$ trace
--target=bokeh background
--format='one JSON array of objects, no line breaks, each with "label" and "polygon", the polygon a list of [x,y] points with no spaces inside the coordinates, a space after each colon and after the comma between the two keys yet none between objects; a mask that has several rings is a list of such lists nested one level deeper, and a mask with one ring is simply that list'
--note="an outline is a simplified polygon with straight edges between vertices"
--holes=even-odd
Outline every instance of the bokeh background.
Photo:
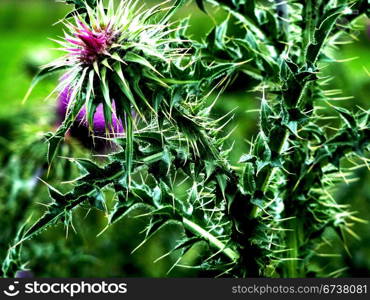
[{"label": "bokeh background", "polygon": [[[63,54],[55,49],[58,45],[50,40],[62,35],[62,24],[54,24],[68,13],[70,7],[52,0],[0,0],[0,237],[0,262],[4,259],[19,227],[30,215],[33,220],[43,213],[45,203],[49,202],[46,185],[35,179],[38,175],[54,185],[61,179],[57,170],[54,178],[49,178],[37,173],[37,163],[41,168],[45,160],[45,144],[36,142],[44,133],[55,129],[55,96],[45,99],[56,86],[58,77],[47,78],[38,85],[27,102],[22,105],[22,100],[38,67]],[[199,263],[200,256],[208,250],[202,243],[196,244],[179,263],[182,267],[171,268],[177,261],[179,254],[175,252],[159,261],[154,261],[170,250],[182,233],[176,226],[168,227],[134,253],[130,252],[142,241],[145,220],[134,216],[124,219],[97,237],[105,227],[107,221],[104,212],[78,209],[73,220],[75,232],[70,228],[67,236],[64,225],[58,225],[46,231],[24,245],[23,252],[26,265],[36,277],[97,277],[132,276],[136,277],[191,276],[212,276],[190,266]],[[328,64],[324,70],[325,75],[334,76],[327,89],[343,89],[343,96],[354,96],[342,103],[349,108],[359,105],[369,109],[370,73],[370,24],[367,19],[362,21],[353,43],[341,46],[333,51],[336,58],[345,62]],[[249,91],[254,83],[247,78],[239,78],[220,98],[214,110],[215,117],[233,111],[235,115],[227,130],[234,129],[231,139],[234,143],[232,158],[234,163],[248,148],[247,142],[257,130],[257,114],[252,111],[258,107],[259,100],[256,94]],[[328,252],[333,254],[330,259],[317,257],[312,260],[313,267],[324,270],[341,270],[333,276],[370,276],[370,223],[357,223],[354,228],[361,240],[349,237],[347,242],[348,252],[329,230],[324,234],[334,239],[333,245],[324,246]],[[364,167],[354,171],[358,180],[339,186],[335,197],[341,204],[350,204],[360,218],[370,221],[370,172]],[[189,31],[193,38],[200,40],[218,19],[206,16],[195,5],[189,4],[178,13],[178,17],[191,15]],[[76,156],[88,156],[88,152],[75,141],[70,140],[67,152]],[[66,166],[61,166],[61,177],[65,176]],[[70,177],[74,174],[75,170],[70,170]],[[156,1],[145,1],[150,5]],[[113,205],[112,198],[107,206]]]}]

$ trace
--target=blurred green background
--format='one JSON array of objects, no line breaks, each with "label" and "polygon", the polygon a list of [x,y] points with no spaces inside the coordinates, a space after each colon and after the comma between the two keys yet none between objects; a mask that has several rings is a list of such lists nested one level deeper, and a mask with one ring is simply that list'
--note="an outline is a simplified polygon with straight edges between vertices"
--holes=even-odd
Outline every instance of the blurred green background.
[{"label": "blurred green background", "polygon": [[[61,55],[61,51],[53,50],[57,45],[49,39],[62,35],[62,24],[54,24],[70,10],[66,5],[50,0],[1,0],[0,5],[0,156],[0,262],[4,259],[6,252],[14,237],[20,223],[33,213],[33,219],[44,211],[43,205],[49,201],[45,186],[41,184],[37,193],[27,191],[23,193],[21,188],[16,189],[18,182],[9,182],[6,178],[9,172],[19,172],[19,186],[25,183],[27,165],[32,164],[32,160],[43,161],[43,144],[34,156],[25,154],[18,162],[18,169],[6,167],[20,149],[36,136],[41,138],[42,134],[54,128],[54,113],[55,97],[44,101],[55,86],[58,79],[51,77],[41,82],[35,89],[26,104],[21,103],[33,77],[40,66]],[[25,244],[23,256],[30,261],[28,266],[37,277],[79,277],[146,276],[151,277],[174,276],[212,276],[196,269],[185,267],[171,268],[178,258],[178,253],[174,253],[155,263],[154,260],[170,250],[183,232],[175,226],[167,228],[133,254],[129,254],[141,242],[143,235],[139,232],[144,228],[145,220],[133,217],[125,219],[96,238],[98,233],[103,230],[106,224],[104,212],[92,211],[86,214],[86,210],[79,209],[73,220],[76,234],[70,229],[67,239],[65,228],[61,225],[52,228]],[[343,101],[343,105],[350,108],[358,105],[369,109],[370,73],[370,34],[366,27],[370,25],[366,20],[361,25],[354,43],[333,50],[338,60],[356,58],[346,62],[329,64],[324,70],[324,74],[335,76],[328,88],[343,90],[343,96],[354,96],[353,99]],[[260,105],[256,94],[248,91],[251,86],[247,79],[241,77],[219,100],[214,112],[215,116],[221,116],[230,111],[234,111],[234,118],[227,129],[234,129],[231,141],[235,142],[232,154],[233,163],[237,162],[242,153],[248,150],[247,141],[257,130],[257,115],[252,111]],[[325,260],[317,257],[314,261],[316,268],[343,269],[343,276],[370,276],[370,225],[358,223],[354,228],[362,240],[348,239],[349,253],[345,252],[343,247],[332,247],[332,253],[343,252],[343,256]],[[339,187],[336,199],[342,203],[349,203],[362,219],[370,220],[370,172],[365,168],[356,170],[357,181]],[[192,15],[189,31],[194,39],[201,39],[216,21],[203,13],[194,5],[187,5],[177,15],[182,16]],[[208,250],[202,243],[194,246],[180,263],[182,265],[193,265],[198,262],[200,254]],[[74,145],[77,154],[88,155],[78,145]],[[334,234],[329,231],[328,236]]]}]

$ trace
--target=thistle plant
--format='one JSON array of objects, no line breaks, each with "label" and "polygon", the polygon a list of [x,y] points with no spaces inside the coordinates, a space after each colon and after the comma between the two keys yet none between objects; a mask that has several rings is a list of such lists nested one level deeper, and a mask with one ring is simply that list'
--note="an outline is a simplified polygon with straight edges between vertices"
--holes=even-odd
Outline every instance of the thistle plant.
[{"label": "thistle plant", "polygon": [[[324,65],[335,62],[331,49],[349,41],[357,19],[368,13],[367,1],[324,1],[318,0],[296,1],[238,1],[196,0],[196,4],[204,13],[212,14],[212,8],[216,7],[226,12],[224,20],[213,27],[201,42],[192,40],[187,34],[187,19],[172,23],[176,10],[188,1],[177,1],[171,6],[161,5],[148,9],[137,9],[138,2],[121,0],[117,6],[112,0],[105,7],[102,1],[88,1],[70,0],[76,9],[64,19],[67,32],[60,43],[67,54],[44,68],[34,82],[52,72],[64,70],[58,88],[60,99],[68,93],[63,121],[56,132],[47,134],[49,168],[59,159],[56,154],[68,130],[73,126],[83,124],[89,128],[90,135],[117,143],[117,149],[104,156],[104,161],[73,157],[67,159],[81,171],[66,194],[49,185],[51,202],[45,214],[31,226],[20,232],[2,269],[6,271],[10,261],[20,259],[16,252],[20,245],[61,220],[68,226],[75,208],[84,204],[89,208],[105,210],[106,193],[114,193],[115,207],[106,212],[109,226],[119,226],[118,221],[137,210],[146,211],[139,216],[149,217],[142,246],[166,225],[177,224],[184,229],[185,236],[180,238],[171,252],[163,254],[159,259],[176,251],[182,252],[174,266],[182,267],[181,257],[200,240],[210,247],[201,264],[193,267],[207,270],[219,276],[257,277],[340,276],[340,270],[321,271],[310,267],[310,262],[317,256],[331,256],[320,251],[326,229],[335,229],[345,248],[347,236],[358,237],[352,228],[356,222],[364,222],[348,207],[337,203],[332,194],[339,182],[351,180],[352,168],[343,167],[344,159],[359,166],[367,165],[370,135],[370,118],[368,110],[357,108],[350,109],[336,105],[340,90],[325,90],[328,81],[323,72]],[[245,147],[245,153],[235,165],[229,157],[233,147],[227,125],[232,115],[215,118],[212,110],[219,97],[237,77],[253,82],[253,89],[260,101],[258,131]],[[99,126],[94,118],[98,113],[105,118]],[[342,17],[348,20],[346,27],[338,23]],[[103,123],[105,134],[100,134]]]}]

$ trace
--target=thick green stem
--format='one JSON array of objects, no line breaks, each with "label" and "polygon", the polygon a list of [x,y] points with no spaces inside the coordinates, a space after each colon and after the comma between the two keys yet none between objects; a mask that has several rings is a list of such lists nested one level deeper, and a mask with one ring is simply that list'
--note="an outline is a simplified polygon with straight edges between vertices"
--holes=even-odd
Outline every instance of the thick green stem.
[{"label": "thick green stem", "polygon": [[200,236],[209,242],[211,246],[216,247],[214,248],[218,249],[233,261],[234,261],[238,260],[239,256],[239,254],[230,248],[226,247],[227,246],[213,235],[201,227],[199,225],[184,217],[183,216],[182,220],[184,227],[193,233],[199,236]]},{"label": "thick green stem", "polygon": [[287,239],[288,255],[287,259],[288,259],[286,267],[286,272],[285,270],[286,276],[284,277],[292,278],[296,278],[298,273],[297,270],[298,266],[297,265],[298,247],[297,242],[297,234],[296,219],[294,219],[289,222],[289,229],[292,230],[287,232]]}]

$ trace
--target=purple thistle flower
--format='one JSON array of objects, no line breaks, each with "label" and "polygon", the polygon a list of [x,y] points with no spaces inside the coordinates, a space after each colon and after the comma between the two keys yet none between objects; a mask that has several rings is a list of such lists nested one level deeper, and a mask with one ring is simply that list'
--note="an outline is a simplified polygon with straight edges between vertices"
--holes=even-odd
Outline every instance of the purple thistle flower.
[{"label": "purple thistle flower", "polygon": [[74,30],[73,37],[66,35],[65,40],[69,42],[73,46],[66,49],[71,55],[76,56],[79,61],[90,64],[95,61],[96,61],[99,56],[103,54],[107,54],[109,49],[112,44],[117,38],[118,34],[114,32],[109,24],[105,26],[90,28],[85,24],[81,21],[77,19],[76,22],[76,26],[74,26]]},{"label": "purple thistle flower", "polygon": [[[114,136],[123,133],[124,131],[121,120],[117,119],[116,112],[115,102],[113,100],[112,105],[113,113],[112,118],[112,122],[111,126],[107,126],[104,117],[103,105],[101,102],[97,107],[94,115],[93,122],[93,131],[94,135],[104,137],[106,134],[106,128],[108,128],[110,133]],[[57,107],[58,123],[62,123],[66,116],[68,104],[69,104],[71,100],[72,90],[68,85],[59,95],[58,103]],[[86,108],[84,106],[76,117],[75,123],[80,126],[89,127],[87,120],[86,112]]]},{"label": "purple thistle flower", "polygon": [[[113,114],[112,115],[112,123],[107,127],[104,117],[103,105],[101,102],[97,107],[93,119],[93,136],[98,138],[93,140],[93,138],[89,133],[89,125],[87,120],[86,109],[84,106],[78,114],[73,125],[69,131],[70,135],[76,138],[82,142],[82,144],[89,148],[93,148],[96,152],[104,152],[114,149],[112,141],[101,139],[105,137],[117,137],[125,131],[121,120],[117,118],[115,103],[113,100],[112,105]],[[56,109],[58,126],[65,120],[68,106],[71,100],[72,90],[68,85],[60,94],[58,100]]]},{"label": "purple thistle flower", "polygon": [[34,274],[29,270],[18,270],[15,275],[15,278],[33,278],[34,276]]},{"label": "purple thistle flower", "polygon": [[[93,147],[99,139],[93,140],[92,136],[103,138],[109,136],[114,137],[125,132],[121,122],[125,116],[122,110],[116,111],[116,101],[125,101],[130,110],[144,116],[139,107],[144,105],[153,112],[151,104],[141,97],[142,90],[131,88],[130,84],[141,70],[153,73],[153,80],[148,80],[148,84],[163,84],[159,78],[155,80],[157,75],[163,76],[156,69],[155,64],[162,59],[161,63],[168,64],[178,57],[179,50],[171,46],[177,39],[169,38],[169,34],[173,31],[168,24],[149,24],[151,17],[163,10],[158,6],[145,10],[138,8],[140,0],[128,1],[121,1],[118,6],[114,5],[114,0],[109,0],[106,9],[102,0],[97,0],[96,5],[87,9],[86,14],[75,14],[73,23],[68,20],[64,23],[67,29],[62,40],[56,41],[68,54],[48,65],[52,70],[68,69],[62,77],[56,90],[60,91],[57,105],[58,125],[68,118],[68,124],[73,124],[68,133],[80,140],[84,139],[92,140]],[[70,109],[74,111],[77,100],[73,98],[76,93],[86,98],[78,101],[83,107],[75,117],[69,114]],[[102,95],[94,100],[97,106],[94,113],[86,104],[97,95]],[[112,116],[107,116],[107,109],[111,109]],[[132,125],[128,129],[132,129]]]}]

